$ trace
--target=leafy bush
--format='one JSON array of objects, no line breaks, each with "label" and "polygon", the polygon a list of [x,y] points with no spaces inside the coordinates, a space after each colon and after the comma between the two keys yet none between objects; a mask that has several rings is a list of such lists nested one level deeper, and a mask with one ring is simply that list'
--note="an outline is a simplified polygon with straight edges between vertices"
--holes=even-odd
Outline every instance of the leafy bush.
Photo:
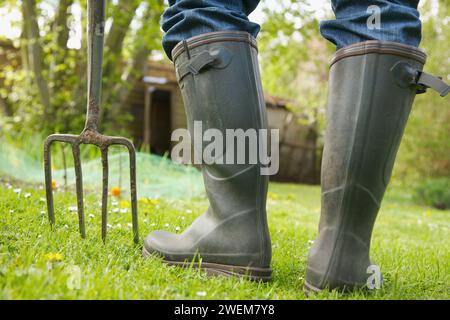
[{"label": "leafy bush", "polygon": [[428,180],[418,186],[416,190],[416,200],[422,204],[435,207],[435,208],[443,210],[450,208],[450,178],[438,178],[429,180]]}]

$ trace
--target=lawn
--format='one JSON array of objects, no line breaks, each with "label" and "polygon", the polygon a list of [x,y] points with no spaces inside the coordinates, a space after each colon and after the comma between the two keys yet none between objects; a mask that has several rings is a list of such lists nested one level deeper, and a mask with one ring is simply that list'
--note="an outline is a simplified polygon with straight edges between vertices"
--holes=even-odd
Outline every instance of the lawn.
[{"label": "lawn", "polygon": [[[197,270],[180,269],[162,264],[158,258],[142,259],[141,248],[133,245],[130,224],[131,218],[126,197],[110,202],[109,229],[107,244],[103,244],[100,238],[100,195],[90,192],[86,196],[87,239],[81,239],[78,232],[77,216],[73,208],[77,204],[72,193],[56,192],[56,228],[51,231],[46,214],[45,193],[41,186],[28,186],[16,183],[0,182],[0,299],[306,299],[435,299],[450,298],[449,211],[440,211],[414,204],[408,195],[399,188],[391,188],[383,204],[374,232],[372,246],[372,257],[381,267],[385,282],[383,289],[370,293],[358,292],[345,296],[332,292],[306,297],[302,289],[308,250],[316,235],[320,201],[320,188],[313,186],[271,183],[268,204],[269,219],[273,245],[273,281],[265,284],[235,279],[209,278]],[[200,197],[188,201],[160,199],[139,199],[139,220],[141,237],[156,229],[165,229],[181,233],[207,206],[206,198]]]}]

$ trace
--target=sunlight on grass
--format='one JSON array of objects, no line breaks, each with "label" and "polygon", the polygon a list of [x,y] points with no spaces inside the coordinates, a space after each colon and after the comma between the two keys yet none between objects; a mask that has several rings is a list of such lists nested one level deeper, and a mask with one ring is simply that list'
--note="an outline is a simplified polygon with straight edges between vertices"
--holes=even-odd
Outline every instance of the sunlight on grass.
[{"label": "sunlight on grass", "polygon": [[[114,197],[109,201],[108,232],[107,244],[103,245],[100,236],[100,194],[87,194],[86,202],[87,239],[83,240],[79,237],[75,197],[71,194],[56,192],[56,227],[51,231],[46,214],[45,192],[40,186],[33,188],[3,183],[0,188],[0,299],[254,299],[306,299],[302,287],[304,282],[307,253],[316,235],[320,206],[320,191],[318,187],[284,184],[271,184],[268,200],[269,218],[273,247],[273,260],[274,280],[267,284],[249,282],[244,280],[206,277],[203,273],[192,269],[182,270],[162,264],[158,258],[142,259],[141,248],[133,245],[131,227],[131,214],[127,207],[127,198]],[[440,211],[415,205],[399,191],[387,195],[374,231],[372,246],[372,257],[382,268],[385,284],[384,288],[371,294],[359,292],[344,296],[334,292],[307,297],[311,299],[395,299],[421,299],[448,298],[450,285],[449,273],[450,269],[448,211]],[[139,220],[141,237],[157,228],[181,233],[208,206],[205,198],[199,197],[188,201],[145,198],[139,200]]]}]

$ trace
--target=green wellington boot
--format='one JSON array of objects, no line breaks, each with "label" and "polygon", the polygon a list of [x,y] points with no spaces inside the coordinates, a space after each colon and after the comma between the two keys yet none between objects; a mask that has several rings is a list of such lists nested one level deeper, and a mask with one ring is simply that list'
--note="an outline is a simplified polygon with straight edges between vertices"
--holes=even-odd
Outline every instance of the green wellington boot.
[{"label": "green wellington boot", "polygon": [[[211,275],[242,276],[252,280],[271,280],[271,245],[266,216],[266,200],[268,177],[260,174],[261,164],[202,164],[202,171],[205,187],[210,205],[209,209],[181,234],[176,234],[164,231],[153,232],[145,239],[143,251],[144,256],[155,253],[163,257],[167,264],[184,266],[192,261],[194,266],[198,266],[197,259],[201,256],[201,268]],[[191,139],[194,135],[194,121],[201,121],[203,130],[216,128],[225,136],[225,129],[266,129],[267,125],[265,103],[260,78],[257,56],[256,42],[248,33],[226,31],[209,33],[194,37],[177,45],[172,52],[178,80],[182,93]],[[224,141],[223,157],[228,150]],[[198,154],[203,150],[193,150]]]},{"label": "green wellington boot", "polygon": [[449,87],[439,79],[421,71],[427,56],[419,49],[409,46],[390,42],[368,41],[348,46],[337,51],[331,61],[328,104],[328,119],[322,165],[322,205],[318,236],[310,251],[305,286],[306,291],[319,291],[325,288],[329,289],[348,290],[366,287],[372,289],[381,285],[381,274],[378,267],[370,260],[369,252],[372,230],[386,188],[388,184],[398,148],[416,93],[424,92],[429,87],[435,89],[443,96],[448,93]]}]

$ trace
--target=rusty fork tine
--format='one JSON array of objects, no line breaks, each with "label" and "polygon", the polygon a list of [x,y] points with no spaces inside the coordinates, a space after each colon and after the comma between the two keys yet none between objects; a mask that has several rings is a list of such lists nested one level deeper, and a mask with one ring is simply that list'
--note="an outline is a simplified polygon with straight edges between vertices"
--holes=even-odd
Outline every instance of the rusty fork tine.
[{"label": "rusty fork tine", "polygon": [[52,227],[55,225],[54,207],[53,191],[52,184],[51,161],[51,145],[54,140],[51,136],[45,140],[44,147],[44,160],[45,182],[46,192],[47,206],[48,216]]},{"label": "rusty fork tine", "polygon": [[110,144],[118,145],[122,145],[127,148],[129,153],[130,175],[130,189],[131,201],[132,217],[133,237],[135,244],[139,243],[138,217],[137,210],[137,196],[136,173],[136,153],[135,148],[132,142],[126,138],[118,137],[111,137]]},{"label": "rusty fork tine", "polygon": [[51,149],[52,144],[57,141],[60,142],[69,143],[73,144],[79,137],[75,135],[71,135],[53,134],[46,138],[44,145],[44,161],[45,183],[46,191],[47,207],[48,215],[50,222],[52,226],[55,224],[54,205],[53,189],[52,186]]},{"label": "rusty fork tine", "polygon": [[138,222],[137,207],[137,198],[136,175],[136,155],[134,146],[130,143],[128,146],[130,161],[130,189],[131,197],[132,213],[132,217],[133,235],[134,241],[137,245],[139,242]]},{"label": "rusty fork tine", "polygon": [[79,226],[81,237],[84,238],[86,237],[85,228],[84,208],[83,197],[82,172],[80,156],[80,147],[78,143],[74,143],[72,146],[72,151],[74,159],[74,164],[76,180],[76,186],[77,204],[78,212]]},{"label": "rusty fork tine", "polygon": [[102,226],[101,233],[102,239],[104,243],[106,242],[107,226],[107,216],[108,194],[108,147],[103,147],[105,148],[101,148],[101,154],[103,174],[102,181]]}]

